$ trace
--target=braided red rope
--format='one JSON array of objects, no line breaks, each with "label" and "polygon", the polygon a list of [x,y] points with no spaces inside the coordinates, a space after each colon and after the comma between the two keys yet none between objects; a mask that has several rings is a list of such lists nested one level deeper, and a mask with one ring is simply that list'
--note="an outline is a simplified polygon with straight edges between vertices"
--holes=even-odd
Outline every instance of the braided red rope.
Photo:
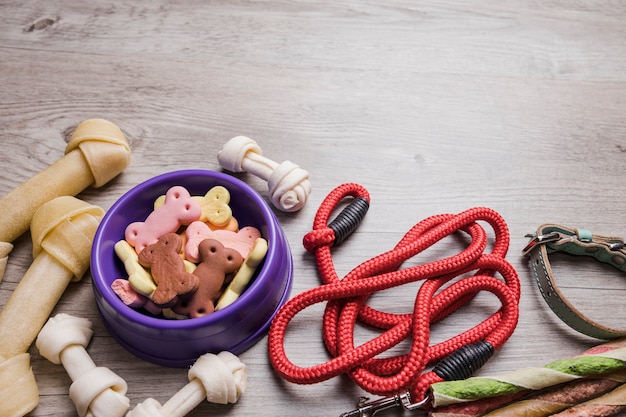
[{"label": "braided red rope", "polygon": [[[488,208],[473,208],[455,215],[446,214],[430,217],[413,226],[393,249],[364,262],[340,279],[335,270],[331,253],[336,234],[328,225],[331,213],[345,197],[369,199],[369,193],[359,184],[343,184],[331,192],[318,209],[311,232],[304,236],[303,242],[306,249],[314,253],[323,285],[306,291],[294,297],[281,308],[273,320],[269,333],[269,358],[276,371],[288,381],[301,384],[312,384],[345,373],[364,390],[375,395],[394,395],[408,390],[416,401],[422,401],[432,383],[443,380],[435,371],[424,371],[428,365],[436,362],[462,347],[480,341],[489,342],[496,351],[510,336],[517,325],[520,284],[516,270],[504,259],[509,245],[509,233],[505,222],[499,214]],[[305,368],[294,365],[285,354],[284,341],[288,325],[297,313],[310,306],[327,300],[323,321],[323,340],[332,358],[324,363]],[[481,291],[491,292],[500,300],[501,308],[476,326],[443,342],[430,345],[430,324],[448,316]],[[416,281],[423,281],[417,293],[412,314],[393,314],[380,311],[365,305],[366,300],[375,292]],[[469,235],[472,241],[461,252],[443,259],[399,270],[403,262],[459,230]],[[382,334],[359,346],[354,345],[354,332],[357,321],[382,330]],[[407,338],[411,338],[411,348],[407,354],[378,359],[379,355]],[[491,253],[485,253],[488,241],[486,232],[476,221],[487,222],[495,231],[495,239]],[[497,272],[504,280],[493,277]],[[456,276],[462,278],[450,283]]]}]

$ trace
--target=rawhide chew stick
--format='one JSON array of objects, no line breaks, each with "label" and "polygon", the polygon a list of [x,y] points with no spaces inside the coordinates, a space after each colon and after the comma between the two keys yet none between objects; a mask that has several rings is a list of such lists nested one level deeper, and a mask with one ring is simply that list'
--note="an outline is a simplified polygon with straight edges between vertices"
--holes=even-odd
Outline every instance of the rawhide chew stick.
[{"label": "rawhide chew stick", "polygon": [[304,206],[312,188],[309,178],[309,173],[290,161],[285,161],[280,164],[262,156],[262,151],[256,141],[244,136],[238,136],[231,139],[222,147],[217,156],[219,164],[224,168],[233,172],[248,172],[268,182],[268,186],[271,202],[277,208],[286,212],[294,212],[299,210]]},{"label": "rawhide chew stick", "polygon": [[123,417],[129,408],[130,402],[126,396],[127,386],[126,381],[106,367],[97,367],[85,349],[89,343],[93,334],[92,325],[90,320],[65,314],[59,314],[54,317],[50,318],[41,330],[36,340],[36,345],[41,355],[56,365],[62,363],[73,382],[69,389],[69,396],[75,404],[79,417],[92,416]]},{"label": "rawhide chew stick", "polygon": [[446,405],[511,394],[526,390],[535,391],[582,378],[602,375],[626,369],[626,338],[621,338],[595,347],[584,352],[580,355],[552,362],[542,367],[531,367],[493,376],[474,377],[464,380],[437,382],[431,386],[431,396],[434,407],[441,407]]},{"label": "rawhide chew stick", "polygon": [[114,123],[101,119],[91,119],[78,124],[66,147],[64,156],[56,162],[23,183],[0,199],[0,242],[11,242],[26,231],[36,210],[48,201],[60,196],[74,196],[90,186],[99,187],[105,184],[120,173],[130,162],[130,148],[122,132]]},{"label": "rawhide chew stick", "polygon": [[127,417],[184,417],[206,399],[208,402],[222,404],[235,403],[245,391],[247,382],[247,368],[234,354],[225,351],[216,355],[208,353],[200,357],[188,371],[188,378],[190,382],[168,400],[165,404],[161,405],[157,400],[150,398],[139,404],[132,410],[128,412]]},{"label": "rawhide chew stick", "polygon": [[601,417],[610,416],[626,409],[626,384],[622,384],[617,388],[606,394],[575,406],[557,414],[552,415],[552,417]]},{"label": "rawhide chew stick", "polygon": [[512,395],[487,398],[467,403],[460,403],[438,408],[430,413],[429,417],[506,417],[511,416],[546,417],[607,392],[622,384],[626,381],[626,370],[598,378],[592,377],[580,379],[528,395],[524,390]]}]

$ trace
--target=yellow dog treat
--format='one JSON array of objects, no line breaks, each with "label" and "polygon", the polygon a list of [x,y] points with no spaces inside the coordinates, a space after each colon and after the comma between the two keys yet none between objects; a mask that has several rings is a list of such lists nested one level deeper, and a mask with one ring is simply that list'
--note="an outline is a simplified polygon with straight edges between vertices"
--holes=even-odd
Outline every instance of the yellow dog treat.
[{"label": "yellow dog treat", "polygon": [[115,244],[114,249],[116,254],[123,263],[128,276],[128,281],[135,291],[146,296],[150,297],[156,289],[156,285],[149,271],[140,264],[138,260],[138,255],[133,247],[126,240],[120,240]]},{"label": "yellow dog treat", "polygon": [[237,299],[242,293],[252,277],[258,266],[264,258],[268,249],[267,241],[263,238],[257,238],[250,252],[233,279],[219,299],[215,309],[217,310],[221,309],[229,305]]},{"label": "yellow dog treat", "polygon": [[78,125],[70,139],[63,157],[10,192],[0,200],[0,242],[11,242],[27,231],[35,211],[45,203],[59,196],[75,196],[89,186],[100,187],[119,174],[130,162],[130,148],[121,130],[113,123],[100,119],[91,119],[83,122]]}]

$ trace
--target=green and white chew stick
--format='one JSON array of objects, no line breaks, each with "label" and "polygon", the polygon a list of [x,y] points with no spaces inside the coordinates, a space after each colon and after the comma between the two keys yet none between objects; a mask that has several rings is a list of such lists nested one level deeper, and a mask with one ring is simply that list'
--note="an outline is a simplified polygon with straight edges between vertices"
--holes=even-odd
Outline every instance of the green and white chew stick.
[{"label": "green and white chew stick", "polygon": [[440,382],[432,385],[431,390],[431,396],[434,407],[440,407],[451,404],[473,401],[480,399],[514,394],[523,391],[535,391],[582,378],[601,375],[626,369],[626,337],[592,348],[577,356],[552,362],[542,367],[531,367],[493,376],[473,377],[465,380]]}]

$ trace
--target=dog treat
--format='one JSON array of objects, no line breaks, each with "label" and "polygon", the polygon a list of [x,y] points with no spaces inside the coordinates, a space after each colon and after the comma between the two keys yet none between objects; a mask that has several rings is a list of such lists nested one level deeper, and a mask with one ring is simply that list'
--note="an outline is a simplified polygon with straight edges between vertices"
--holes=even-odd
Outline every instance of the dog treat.
[{"label": "dog treat", "polygon": [[173,312],[193,318],[201,317],[214,312],[215,308],[214,304],[215,300],[219,295],[225,280],[226,274],[236,272],[243,262],[243,257],[234,249],[225,248],[219,241],[211,239],[205,239],[198,246],[200,262],[193,273],[199,280],[199,286],[196,292],[191,295],[188,299],[183,300],[177,305],[172,308]]},{"label": "dog treat", "polygon": [[161,405],[157,400],[150,398],[139,404],[132,410],[128,412],[127,417],[184,417],[206,399],[208,402],[220,404],[236,403],[240,396],[245,392],[247,381],[247,366],[241,362],[238,357],[229,352],[225,351],[216,355],[208,353],[200,357],[188,371],[188,378],[190,382],[168,400],[165,404]]},{"label": "dog treat", "polygon": [[237,250],[243,258],[247,257],[256,239],[261,237],[260,231],[254,227],[250,226],[246,226],[242,228],[237,232],[233,232],[229,230],[211,230],[204,222],[196,221],[190,224],[186,230],[187,242],[185,246],[185,258],[193,262],[198,262],[198,246],[200,242],[206,239],[213,239],[218,240],[226,247]]},{"label": "dog treat", "polygon": [[27,353],[22,353],[5,360],[0,355],[0,399],[0,416],[9,417],[22,417],[34,409],[39,404],[39,393],[35,378],[30,363],[30,355]]},{"label": "dog treat", "polygon": [[69,390],[69,395],[75,404],[79,417],[94,416],[123,417],[128,409],[131,401],[126,397],[127,385],[123,379],[106,367],[96,367],[90,356],[85,349],[89,343],[93,334],[91,321],[65,314],[59,314],[48,320],[41,330],[36,340],[36,345],[41,355],[56,365],[62,363],[72,381]]},{"label": "dog treat", "polygon": [[34,379],[25,369],[22,355],[19,360],[20,366],[13,366],[16,357],[26,352],[45,323],[70,281],[80,279],[89,266],[90,253],[93,237],[104,213],[101,208],[89,204],[70,196],[56,197],[45,204],[34,214],[31,225],[31,231],[33,243],[33,262],[0,313],[0,381],[10,381],[16,385],[23,385],[23,394],[3,397],[7,399],[1,401],[0,410],[15,410],[37,406],[38,396]]},{"label": "dog treat", "polygon": [[2,281],[6,267],[8,259],[8,257],[13,248],[13,244],[6,242],[0,242],[0,281]]},{"label": "dog treat", "polygon": [[176,232],[181,225],[187,225],[194,221],[199,219],[201,214],[201,207],[197,200],[192,199],[188,191],[183,186],[174,186],[167,191],[165,201],[160,207],[152,212],[144,222],[139,221],[129,224],[125,231],[125,238],[129,244],[133,246],[138,254],[147,246],[154,243],[161,237],[169,233]]},{"label": "dog treat", "polygon": [[179,254],[182,248],[182,239],[175,233],[169,233],[158,239],[157,242],[149,245],[139,253],[138,258],[140,263],[145,266],[149,267],[153,278],[157,286],[152,295],[152,300],[157,306],[164,307],[170,307],[176,304],[180,298],[190,294],[198,289],[199,283],[198,277],[188,272],[183,261]]},{"label": "dog treat", "polygon": [[237,299],[242,293],[254,274],[258,266],[265,257],[268,249],[268,245],[266,240],[262,238],[257,238],[249,254],[245,259],[232,280],[224,292],[220,297],[217,304],[216,311],[229,305]]},{"label": "dog treat", "polygon": [[255,140],[243,136],[237,136],[228,141],[219,152],[217,158],[220,165],[227,170],[234,172],[248,172],[268,182],[270,200],[275,207],[286,212],[294,212],[299,210],[304,206],[312,188],[309,178],[309,173],[290,161],[285,161],[279,164],[263,156],[261,149]]},{"label": "dog treat", "polygon": [[515,394],[482,399],[466,403],[459,403],[437,408],[429,413],[429,417],[482,417],[509,416],[546,417],[572,406],[603,394],[626,382],[626,371],[620,371],[600,378],[591,377],[579,379],[528,395],[531,391],[521,391]]},{"label": "dog treat", "polygon": [[450,404],[471,401],[503,395],[507,395],[526,390],[535,391],[589,376],[598,376],[626,369],[626,338],[621,338],[597,346],[571,358],[554,361],[542,367],[531,367],[493,376],[474,377],[464,380],[439,382],[432,385],[431,390],[433,404],[436,408]]},{"label": "dog treat", "polygon": [[162,313],[162,309],[155,304],[151,299],[137,292],[131,285],[127,279],[118,278],[111,283],[111,288],[123,303],[133,308],[143,308],[152,314],[157,315]]},{"label": "dog treat", "polygon": [[203,211],[199,220],[205,222],[209,222],[217,227],[224,227],[229,224],[232,215],[232,211],[229,205],[230,199],[230,194],[226,188],[222,186],[215,186],[208,191],[205,196],[197,198]]},{"label": "dog treat", "polygon": [[595,398],[553,415],[552,417],[602,417],[614,415],[626,409],[626,384],[623,384],[612,391],[599,397]]},{"label": "dog treat", "polygon": [[513,417],[517,416],[536,417],[547,417],[607,392],[622,384],[626,377],[626,373],[622,372],[614,375],[610,375],[605,378],[585,378],[574,381],[536,393],[531,396],[512,403],[482,415],[484,417]]},{"label": "dog treat", "polygon": [[128,275],[128,281],[135,291],[146,296],[151,297],[156,289],[156,285],[149,271],[144,268],[139,262],[138,255],[134,248],[124,240],[120,240],[114,245],[114,250],[119,259],[123,262],[126,271]]},{"label": "dog treat", "polygon": [[[232,211],[229,205],[230,199],[230,194],[226,188],[222,186],[215,186],[206,193],[205,196],[191,196],[195,200],[201,205],[201,217],[197,220],[204,222],[208,222],[216,228],[225,228],[231,221],[232,215]],[[154,207],[155,210],[159,208],[165,202],[165,195],[161,195],[155,200]]]},{"label": "dog treat", "polygon": [[78,124],[65,149],[65,155],[59,160],[23,183],[0,199],[0,242],[11,242],[28,230],[32,218],[36,210],[45,203],[58,196],[74,196],[90,186],[99,187],[105,184],[118,175],[130,162],[130,148],[121,130],[113,123],[100,119],[91,119]]}]

